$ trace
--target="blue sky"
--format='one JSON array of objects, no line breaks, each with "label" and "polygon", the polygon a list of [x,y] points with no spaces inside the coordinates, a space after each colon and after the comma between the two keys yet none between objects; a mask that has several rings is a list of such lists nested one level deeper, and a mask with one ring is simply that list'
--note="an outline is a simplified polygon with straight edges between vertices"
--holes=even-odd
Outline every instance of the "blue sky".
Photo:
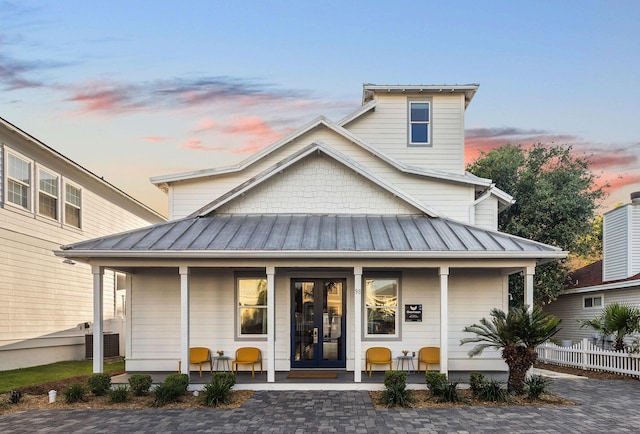
[{"label": "blue sky", "polygon": [[629,192],[640,190],[640,2],[636,1],[292,1],[60,1],[0,0],[0,116],[161,212],[166,212],[166,196],[149,183],[148,177],[235,163],[320,114],[335,120],[360,107],[363,84],[480,84],[480,89],[468,109],[466,119],[468,156],[505,143],[531,144],[537,142],[572,145],[578,154],[592,155],[592,169],[613,186],[604,208],[629,201]]}]

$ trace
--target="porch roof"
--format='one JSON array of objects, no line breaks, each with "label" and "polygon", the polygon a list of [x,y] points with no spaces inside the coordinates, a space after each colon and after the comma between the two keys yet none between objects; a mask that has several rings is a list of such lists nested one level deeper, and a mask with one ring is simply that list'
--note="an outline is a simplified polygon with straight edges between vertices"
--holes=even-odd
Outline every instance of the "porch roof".
[{"label": "porch roof", "polygon": [[55,254],[59,256],[74,258],[107,257],[216,257],[223,258],[233,256],[293,255],[303,257],[371,257],[492,258],[523,258],[550,259],[566,257],[566,253],[555,247],[503,233],[484,229],[449,220],[421,215],[379,215],[259,214],[215,214],[208,216],[180,219],[118,234],[63,246]]}]

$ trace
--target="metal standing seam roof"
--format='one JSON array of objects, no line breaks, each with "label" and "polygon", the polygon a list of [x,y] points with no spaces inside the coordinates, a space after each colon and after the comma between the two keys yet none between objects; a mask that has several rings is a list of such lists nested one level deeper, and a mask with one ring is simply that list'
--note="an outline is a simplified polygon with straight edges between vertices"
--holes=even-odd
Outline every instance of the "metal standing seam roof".
[{"label": "metal standing seam roof", "polygon": [[194,217],[167,222],[136,230],[63,246],[61,256],[73,256],[73,252],[81,252],[91,257],[91,252],[148,252],[243,251],[247,252],[288,251],[380,252],[471,252],[530,253],[534,256],[538,254],[557,254],[559,258],[563,253],[560,249],[541,243],[440,218],[432,218],[421,215],[359,215],[279,214],[216,214],[206,217]]}]

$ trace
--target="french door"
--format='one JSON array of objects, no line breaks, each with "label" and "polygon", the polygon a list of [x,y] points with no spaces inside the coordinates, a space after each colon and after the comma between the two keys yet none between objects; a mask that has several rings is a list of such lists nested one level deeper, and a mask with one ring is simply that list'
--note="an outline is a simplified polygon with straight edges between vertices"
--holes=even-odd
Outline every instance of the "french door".
[{"label": "french door", "polygon": [[292,312],[291,364],[292,368],[342,368],[346,366],[345,347],[345,314],[344,310],[346,281],[342,279],[291,279]]}]

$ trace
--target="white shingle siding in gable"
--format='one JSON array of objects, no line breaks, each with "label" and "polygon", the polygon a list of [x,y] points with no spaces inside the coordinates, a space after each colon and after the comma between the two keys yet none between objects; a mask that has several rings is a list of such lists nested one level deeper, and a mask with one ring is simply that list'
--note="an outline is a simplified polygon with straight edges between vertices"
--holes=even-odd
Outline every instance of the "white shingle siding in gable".
[{"label": "white shingle siding in gable", "polygon": [[[379,94],[375,96],[378,102],[375,110],[367,113],[344,127],[345,128],[385,153],[409,165],[461,174],[464,173],[464,95],[434,96],[428,98],[432,101],[431,115],[432,143],[428,146],[407,146],[408,121],[407,116],[408,110],[407,96],[394,94],[389,95]],[[416,99],[414,94],[411,99]]]},{"label": "white shingle siding in gable", "polygon": [[314,156],[308,158],[285,170],[284,173],[251,190],[245,195],[220,208],[217,213],[306,213],[357,214],[362,213],[385,214],[417,214],[421,213],[353,171],[329,158]]},{"label": "white shingle siding in gable", "polygon": [[630,275],[634,275],[640,272],[640,205],[634,204],[630,205],[631,209],[631,237],[630,241],[631,245],[631,268]]},{"label": "white shingle siding in gable", "polygon": [[274,152],[241,172],[233,173],[192,181],[177,182],[171,185],[170,218],[185,217],[297,151],[316,141],[320,141],[353,160],[363,165],[377,176],[421,202],[427,207],[439,212],[442,216],[464,222],[469,222],[469,205],[474,199],[474,190],[473,186],[442,181],[404,174],[364,149],[348,141],[343,137],[321,126]]}]

